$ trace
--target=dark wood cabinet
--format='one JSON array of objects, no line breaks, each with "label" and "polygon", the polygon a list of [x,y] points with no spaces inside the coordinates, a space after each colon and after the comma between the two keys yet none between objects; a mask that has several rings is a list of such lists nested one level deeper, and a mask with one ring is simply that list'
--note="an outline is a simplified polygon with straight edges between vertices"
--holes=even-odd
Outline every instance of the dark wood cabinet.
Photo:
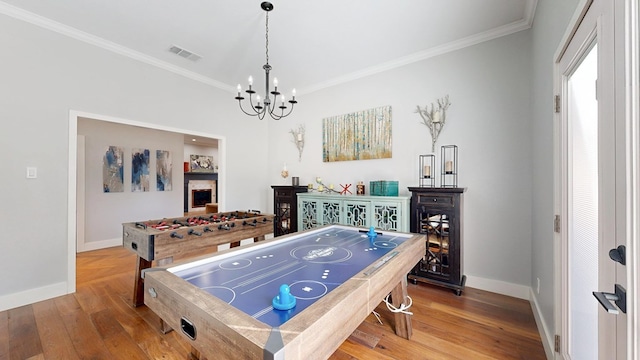
[{"label": "dark wood cabinet", "polygon": [[307,186],[279,186],[275,185],[270,187],[272,187],[274,191],[274,237],[291,233],[298,231],[297,217],[297,194],[300,193],[307,192],[308,190]]},{"label": "dark wood cabinet", "polygon": [[463,193],[465,189],[461,188],[408,187],[412,194],[410,209],[411,214],[410,223],[411,232],[425,234],[427,237],[423,259],[418,262],[409,275],[409,279],[414,283],[419,281],[446,287],[455,291],[456,295],[460,296],[465,284],[466,278],[463,274],[462,258],[462,219]]}]

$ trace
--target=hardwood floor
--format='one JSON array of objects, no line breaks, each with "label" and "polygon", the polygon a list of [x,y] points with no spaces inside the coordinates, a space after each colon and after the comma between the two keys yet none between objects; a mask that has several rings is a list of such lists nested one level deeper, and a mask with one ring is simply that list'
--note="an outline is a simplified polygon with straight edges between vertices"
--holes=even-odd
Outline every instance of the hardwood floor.
[{"label": "hardwood floor", "polygon": [[[5,311],[0,313],[0,360],[46,359],[186,359],[191,345],[175,331],[164,335],[159,332],[159,318],[145,306],[135,308],[131,306],[136,256],[124,248],[118,247],[82,253],[77,256],[77,293]],[[383,304],[376,309],[382,319],[382,326],[372,314],[357,329],[363,336],[348,339],[330,358],[335,360],[356,359],[546,359],[529,303],[522,300],[470,288],[466,288],[461,297],[455,296],[452,291],[423,284],[414,285],[409,283],[409,294],[413,300],[412,312],[413,336],[409,341],[394,335],[392,316]]]}]

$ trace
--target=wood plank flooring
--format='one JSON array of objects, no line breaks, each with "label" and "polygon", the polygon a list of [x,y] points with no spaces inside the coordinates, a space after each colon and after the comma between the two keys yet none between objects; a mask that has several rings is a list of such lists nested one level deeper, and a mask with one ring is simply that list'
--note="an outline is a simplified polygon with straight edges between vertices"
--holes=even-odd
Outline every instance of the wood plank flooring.
[{"label": "wood plank flooring", "polygon": [[[77,256],[77,293],[5,311],[0,313],[0,360],[51,359],[188,359],[190,344],[175,331],[162,335],[159,330],[160,319],[145,306],[135,308],[131,307],[136,256],[121,246],[107,249],[82,253]],[[452,291],[423,284],[409,284],[408,291],[413,300],[412,312],[413,336],[411,340],[405,340],[395,335],[392,328],[393,317],[382,303],[377,309],[382,319],[382,326],[372,314],[359,326],[360,340],[351,337],[329,358],[333,360],[450,359],[546,359],[529,302],[467,287],[461,296],[455,296]]]}]

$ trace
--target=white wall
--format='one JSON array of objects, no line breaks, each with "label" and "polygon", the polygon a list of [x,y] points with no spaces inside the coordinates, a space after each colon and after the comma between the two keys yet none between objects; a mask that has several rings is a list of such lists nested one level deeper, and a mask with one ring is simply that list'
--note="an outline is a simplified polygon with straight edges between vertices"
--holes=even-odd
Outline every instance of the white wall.
[{"label": "white wall", "polygon": [[533,181],[532,244],[533,249],[531,283],[536,284],[538,277],[540,281],[540,293],[534,296],[543,326],[547,327],[550,336],[554,335],[554,244],[553,221],[554,217],[553,188],[553,167],[554,163],[553,144],[554,115],[553,110],[553,74],[554,54],[580,0],[557,1],[553,0],[538,0],[532,33],[532,98]]},{"label": "white wall", "polygon": [[[0,310],[63,294],[76,287],[67,281],[73,259],[69,259],[68,242],[76,236],[68,230],[69,114],[71,110],[103,115],[157,126],[187,130],[194,133],[221,135],[226,139],[226,172],[220,181],[226,183],[226,206],[231,209],[266,208],[267,197],[263,190],[269,186],[269,181],[254,175],[267,173],[267,162],[247,163],[244,151],[248,144],[262,150],[261,156],[269,157],[265,136],[269,133],[267,122],[256,121],[241,114],[231,94],[212,87],[6,16],[0,14],[0,43],[4,45],[0,73],[2,81],[0,88],[0,117],[3,127],[0,136],[3,171],[0,198],[4,231],[0,246],[3,260],[0,264],[0,273],[16,275],[0,277]],[[25,179],[26,166],[35,166],[38,170],[38,179]]]},{"label": "white wall", "polygon": [[[464,273],[469,277],[468,284],[525,297],[531,284],[531,197],[532,179],[531,156],[530,76],[531,60],[529,31],[525,31],[441,56],[300,97],[300,103],[293,116],[284,121],[272,122],[269,146],[271,155],[269,176],[274,184],[284,183],[278,175],[285,161],[292,176],[299,176],[303,185],[320,175],[327,184],[354,183],[360,180],[399,180],[401,193],[408,194],[407,186],[418,186],[418,155],[431,152],[431,136],[415,110],[418,105],[425,106],[448,94],[452,103],[447,114],[447,122],[438,140],[436,152],[439,160],[439,145],[454,144],[459,147],[459,185],[467,189],[464,195]],[[389,159],[322,163],[322,118],[385,105],[392,105],[393,139],[393,157]],[[297,151],[288,130],[296,128],[299,123],[306,126],[306,144],[301,163],[297,159]]]},{"label": "white wall", "polygon": [[[88,249],[93,249],[90,243],[98,242],[115,245],[122,245],[122,223],[142,220],[182,216],[184,183],[183,178],[183,135],[169,132],[142,128],[92,119],[79,119],[77,133],[85,136],[85,199],[86,203],[85,222],[85,241]],[[103,181],[102,174],[103,157],[108,146],[119,146],[124,148],[124,191],[105,193],[102,188]],[[150,189],[146,192],[131,192],[131,154],[133,148],[141,148],[150,150],[150,177],[149,181]],[[172,171],[172,189],[168,191],[156,191],[156,150],[166,150],[171,152],[173,162]]]}]

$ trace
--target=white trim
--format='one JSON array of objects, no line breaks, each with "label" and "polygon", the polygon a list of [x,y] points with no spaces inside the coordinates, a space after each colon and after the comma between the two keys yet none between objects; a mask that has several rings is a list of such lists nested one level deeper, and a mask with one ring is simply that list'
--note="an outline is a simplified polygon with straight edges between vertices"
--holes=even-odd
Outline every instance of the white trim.
[{"label": "white trim", "polygon": [[533,289],[530,289],[530,302],[532,310],[545,352],[546,358],[549,359],[553,359],[555,351],[555,342],[554,340],[555,334],[552,333],[544,319],[535,295]]},{"label": "white trim", "polygon": [[67,294],[68,283],[63,282],[53,284],[42,287],[30,289],[26,291],[16,293],[12,293],[8,295],[0,296],[0,311],[4,311],[26,305],[49,299]]},{"label": "white trim", "polygon": [[119,247],[123,246],[123,240],[120,236],[119,238],[109,239],[100,241],[86,242],[82,244],[82,246],[78,245],[77,253],[113,247]]},{"label": "white trim", "polygon": [[531,299],[529,295],[531,288],[527,286],[491,279],[467,275],[466,286],[495,293],[527,300]]},{"label": "white trim", "polygon": [[525,5],[525,13],[524,20],[528,25],[529,29],[533,24],[534,18],[537,6],[538,0],[527,0],[527,2]]},{"label": "white trim", "polygon": [[628,156],[626,164],[626,182],[627,186],[626,223],[627,279],[627,358],[636,359],[640,358],[640,297],[638,293],[640,286],[640,277],[638,273],[640,269],[640,152],[640,98],[640,44],[640,7],[637,0],[625,0],[625,74],[626,104],[625,115],[626,139],[625,151]]},{"label": "white trim", "polygon": [[76,191],[77,181],[77,117],[72,117],[73,113],[71,111],[69,121],[68,176],[68,210],[67,214],[68,222],[67,231],[68,243],[67,286],[67,293],[74,293],[76,290],[76,250],[77,242],[76,238],[77,224],[76,212],[77,208],[77,195]]},{"label": "white trim", "polygon": [[[397,59],[325,81],[305,88],[298,89],[298,95],[310,93],[403,66],[488,41],[531,28],[533,21],[538,0],[526,0],[524,17],[520,20],[471,36]],[[236,93],[236,87],[232,86],[202,75],[182,68],[115,43],[52,20],[0,1],[0,13],[32,24],[107,50],[148,64],[231,93]]]},{"label": "white trim", "polygon": [[76,185],[77,189],[76,194],[76,252],[82,252],[84,248],[85,238],[85,231],[86,211],[85,204],[86,200],[85,187],[86,178],[85,173],[85,135],[78,135],[77,140],[78,145],[76,153],[77,155]]},{"label": "white trim", "polygon": [[[567,257],[568,250],[566,245],[567,231],[568,212],[566,200],[562,198],[567,189],[563,190],[567,175],[562,164],[567,164],[565,139],[563,139],[563,135],[566,131],[566,110],[559,113],[554,113],[554,195],[554,213],[560,215],[561,221],[561,233],[554,232],[554,328],[554,334],[547,334],[552,338],[547,340],[552,342],[553,356],[546,355],[550,359],[564,359],[568,342],[567,330],[569,321],[561,315],[569,313],[566,305],[563,301],[567,296],[568,289],[564,286],[563,281],[566,277],[566,263],[562,260]],[[593,0],[580,0],[569,22],[554,54],[553,63],[553,95],[560,95],[562,99],[566,99],[566,92],[563,87],[563,75],[560,62],[570,42]],[[552,340],[556,334],[561,336],[560,347],[562,352],[555,352],[555,341]]]},{"label": "white trim", "polygon": [[562,56],[581,21],[588,9],[593,0],[580,0],[572,17],[569,22],[564,34],[559,42],[559,46],[556,50],[554,54],[554,63],[559,62]]}]

